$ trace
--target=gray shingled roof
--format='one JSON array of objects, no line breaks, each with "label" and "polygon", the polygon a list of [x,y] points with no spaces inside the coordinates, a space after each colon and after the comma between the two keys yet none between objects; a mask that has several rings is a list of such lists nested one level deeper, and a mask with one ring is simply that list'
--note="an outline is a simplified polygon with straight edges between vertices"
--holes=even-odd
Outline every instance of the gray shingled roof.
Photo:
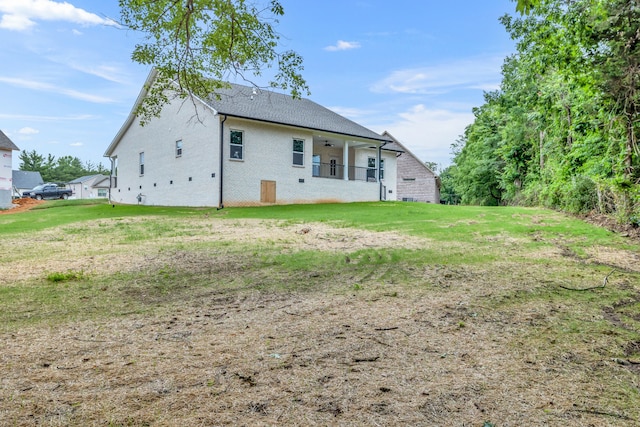
[{"label": "gray shingled roof", "polygon": [[0,149],[11,150],[18,150],[19,152],[19,148],[3,133],[0,129]]},{"label": "gray shingled roof", "polygon": [[220,114],[240,118],[250,119],[265,122],[289,125],[316,131],[337,133],[343,135],[383,141],[387,141],[390,139],[366,128],[308,99],[295,99],[291,96],[261,89],[234,84],[230,88],[218,90],[219,100],[212,96],[206,102]]},{"label": "gray shingled roof", "polygon": [[68,182],[68,184],[79,184],[92,180],[94,180],[99,177],[104,177],[104,175],[100,174],[93,174],[91,175],[83,176]]},{"label": "gray shingled roof", "polygon": [[30,171],[12,170],[12,183],[14,187],[22,189],[31,189],[38,185],[43,184],[43,180],[41,176],[40,172],[34,171]]}]

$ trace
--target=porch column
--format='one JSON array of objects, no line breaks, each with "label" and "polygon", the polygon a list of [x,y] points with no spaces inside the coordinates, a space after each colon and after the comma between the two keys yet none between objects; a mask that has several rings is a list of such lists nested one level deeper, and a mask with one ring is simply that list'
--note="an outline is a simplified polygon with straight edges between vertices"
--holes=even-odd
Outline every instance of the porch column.
[{"label": "porch column", "polygon": [[343,174],[343,179],[348,181],[349,179],[349,170],[348,166],[349,162],[349,158],[348,151],[349,145],[348,141],[344,141],[343,158],[343,169],[344,167]]}]

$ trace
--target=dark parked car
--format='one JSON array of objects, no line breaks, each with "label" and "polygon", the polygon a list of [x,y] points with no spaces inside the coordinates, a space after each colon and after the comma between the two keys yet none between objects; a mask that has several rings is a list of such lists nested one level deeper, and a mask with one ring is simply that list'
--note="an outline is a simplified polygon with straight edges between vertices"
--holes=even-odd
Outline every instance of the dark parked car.
[{"label": "dark parked car", "polygon": [[38,200],[47,199],[68,199],[72,194],[72,190],[56,186],[58,184],[43,184],[35,187],[31,190],[23,192],[21,197],[28,197],[33,198]]}]

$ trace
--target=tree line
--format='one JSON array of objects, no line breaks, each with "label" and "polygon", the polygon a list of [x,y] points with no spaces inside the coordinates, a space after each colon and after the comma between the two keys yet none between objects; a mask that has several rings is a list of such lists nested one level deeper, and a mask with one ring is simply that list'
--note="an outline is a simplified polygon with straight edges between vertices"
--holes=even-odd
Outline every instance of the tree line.
[{"label": "tree line", "polygon": [[638,138],[640,105],[640,0],[541,0],[525,15],[514,17],[507,15],[500,20],[516,44],[516,53],[507,58],[503,64],[501,88],[485,94],[484,104],[474,109],[475,120],[452,147],[454,164],[441,173],[443,196],[469,204],[496,205],[542,205],[575,213],[594,211],[614,215],[624,222],[638,223],[640,216],[640,178]]},{"label": "tree line", "polygon": [[44,182],[51,182],[63,184],[83,176],[98,174],[109,175],[110,172],[101,164],[95,164],[89,161],[83,163],[79,158],[71,156],[64,156],[57,158],[49,153],[45,159],[45,157],[34,150],[30,151],[22,151],[19,156],[20,161],[19,170],[40,172]]}]

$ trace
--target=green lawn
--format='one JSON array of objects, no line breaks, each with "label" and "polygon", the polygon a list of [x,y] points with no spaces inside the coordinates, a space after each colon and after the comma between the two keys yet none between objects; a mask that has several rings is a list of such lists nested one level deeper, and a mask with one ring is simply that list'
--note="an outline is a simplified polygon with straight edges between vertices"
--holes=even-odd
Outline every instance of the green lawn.
[{"label": "green lawn", "polygon": [[[466,401],[479,394],[497,407],[478,416],[519,426],[528,417],[539,417],[549,425],[600,425],[622,425],[640,420],[637,367],[640,362],[640,244],[556,211],[529,208],[449,206],[394,202],[209,209],[130,206],[63,201],[45,203],[42,208],[0,217],[0,340],[13,349],[12,335],[55,348],[66,344],[49,336],[53,330],[73,336],[97,326],[107,337],[97,341],[127,346],[134,342],[124,337],[145,325],[164,324],[162,319],[187,317],[185,329],[204,320],[202,340],[217,332],[207,329],[223,323],[230,342],[255,331],[250,344],[240,340],[232,353],[262,343],[309,339],[296,345],[303,356],[322,360],[327,330],[343,339],[345,328],[360,319],[381,323],[371,336],[361,330],[343,356],[356,350],[401,352],[406,369],[424,369],[429,365],[448,373],[466,364],[462,353],[473,356],[468,368],[494,385],[486,388],[471,377],[456,379],[468,390],[447,396],[445,384],[431,384],[444,407],[432,412],[429,399],[406,423],[429,419],[443,426],[437,414],[446,413],[460,424],[478,425],[480,418],[470,418],[446,406],[448,401]],[[524,390],[551,395],[544,404],[524,404],[512,413],[505,397]],[[298,387],[305,389],[300,398],[312,401],[318,393],[301,382],[310,372],[300,372],[283,392]],[[424,352],[433,347],[459,346],[458,350],[442,350],[424,366]],[[404,390],[395,400],[411,407],[411,390],[395,383],[391,388]],[[77,415],[60,422],[78,425],[106,420]],[[152,344],[159,355],[167,351],[157,338],[170,333],[159,329]],[[380,417],[379,423],[403,423],[399,406],[391,418]],[[7,365],[2,376],[20,378],[18,365]],[[366,419],[366,414],[353,410],[353,420],[340,411],[345,423]],[[108,410],[114,426],[132,424]],[[362,371],[349,371],[364,384],[372,384]],[[582,395],[574,399],[556,394],[569,389]],[[150,358],[148,370],[168,357]],[[274,313],[281,313],[289,323],[274,322]],[[383,339],[381,334],[399,329],[402,333]],[[16,409],[9,420],[28,416]],[[310,423],[326,424],[336,420],[321,418]],[[154,415],[146,414],[150,424],[161,421]],[[334,378],[339,373],[326,371],[323,378]],[[308,315],[297,315],[299,307],[306,307]],[[322,366],[305,362],[299,369]],[[0,403],[7,398],[0,383]],[[346,399],[350,391],[333,390]],[[246,425],[257,422],[251,417],[242,419]],[[259,332],[268,325],[276,331]],[[505,387],[499,396],[490,392]],[[15,346],[16,355],[27,350]],[[97,354],[108,354],[98,345]],[[108,393],[104,386],[94,393]],[[259,369],[250,364],[241,369]]]}]

